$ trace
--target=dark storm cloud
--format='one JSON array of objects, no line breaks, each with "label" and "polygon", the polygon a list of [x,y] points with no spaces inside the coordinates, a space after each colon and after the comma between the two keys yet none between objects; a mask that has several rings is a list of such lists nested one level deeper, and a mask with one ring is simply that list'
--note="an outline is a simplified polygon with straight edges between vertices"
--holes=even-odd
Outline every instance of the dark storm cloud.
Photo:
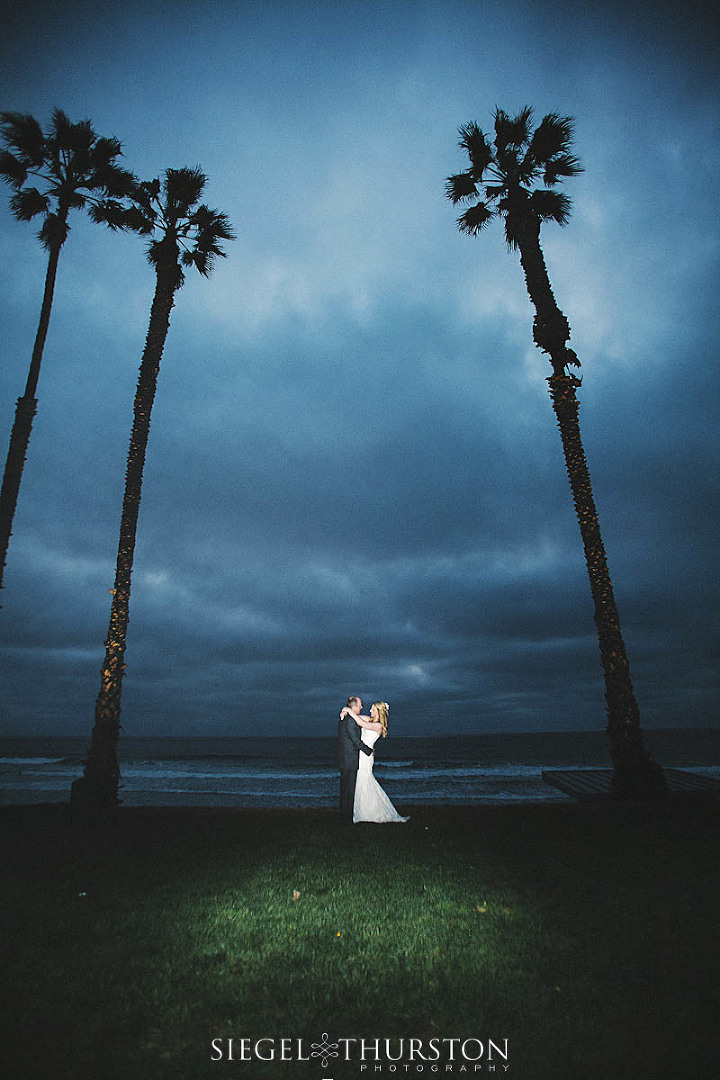
[{"label": "dark storm cloud", "polygon": [[[531,344],[532,315],[516,256],[507,254],[498,225],[473,242],[457,235],[442,179],[462,166],[456,126],[472,118],[489,127],[493,105],[573,113],[586,172],[572,184],[575,212],[567,230],[545,229],[544,246],[557,299],[570,321],[582,365],[581,422],[640,705],[649,726],[716,722],[717,348],[717,229],[711,181],[720,163],[712,131],[718,98],[706,33],[707,8],[585,6],[520,4],[483,6],[450,0],[445,4],[372,4],[320,23],[301,5],[259,5],[187,4],[182,28],[164,6],[74,6],[72,69],[66,67],[71,30],[16,14],[7,43],[15,59],[4,69],[3,106],[46,117],[54,104],[124,138],[128,164],[144,175],[198,160],[211,176],[207,201],[228,212],[240,237],[210,282],[187,280],[173,313],[153,417],[136,554],[123,709],[126,733],[326,733],[337,705],[351,692],[390,699],[399,733],[599,727],[604,723],[603,689],[587,576],[546,384],[547,363]],[[0,624],[4,730],[89,732],[108,616],[131,406],[153,283],[140,245],[77,220],[63,252],[31,446],[7,566]],[[28,227],[12,222],[4,200],[0,220],[8,273],[0,289],[3,363],[0,373],[0,422],[9,430],[33,335],[45,260]],[[108,40],[114,49],[105,69],[97,59]],[[165,52],[151,46],[162,27]]]}]

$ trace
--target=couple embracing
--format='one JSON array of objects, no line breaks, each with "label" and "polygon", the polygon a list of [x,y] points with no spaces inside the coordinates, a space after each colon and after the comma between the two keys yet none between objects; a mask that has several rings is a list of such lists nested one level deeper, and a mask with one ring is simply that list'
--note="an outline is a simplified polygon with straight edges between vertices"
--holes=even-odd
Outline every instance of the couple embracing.
[{"label": "couple embracing", "polygon": [[370,716],[362,716],[362,701],[358,696],[351,696],[340,714],[337,742],[336,765],[340,771],[340,814],[343,819],[350,822],[404,822],[409,819],[398,814],[389,798],[373,776],[374,744],[380,736],[387,737],[389,707],[386,702],[375,702],[370,709]]}]

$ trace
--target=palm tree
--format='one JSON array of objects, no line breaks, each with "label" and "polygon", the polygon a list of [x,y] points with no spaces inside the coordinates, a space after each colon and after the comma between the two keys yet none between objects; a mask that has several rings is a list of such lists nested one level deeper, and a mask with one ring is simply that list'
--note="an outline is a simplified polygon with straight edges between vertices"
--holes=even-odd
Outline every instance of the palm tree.
[{"label": "palm tree", "polygon": [[495,135],[492,143],[474,122],[460,128],[460,146],[468,153],[469,169],[448,178],[445,192],[453,204],[472,202],[458,220],[459,231],[475,236],[497,215],[503,218],[508,247],[519,252],[528,293],[535,310],[533,337],[537,346],[549,356],[553,374],[547,380],[562,439],[566,465],[586,557],[604,676],[613,769],[612,795],[621,799],[658,799],[666,794],[663,772],[644,747],[638,706],[634,694],[579,426],[576,392],[582,381],[567,369],[581,366],[575,353],[567,345],[571,330],[553,295],[540,243],[540,227],[545,220],[565,225],[569,219],[572,201],[554,188],[583,169],[572,152],[573,120],[551,112],[532,130],[532,110],[527,106],[513,119],[497,108],[494,119]]},{"label": "palm tree", "polygon": [[[19,490],[33,422],[37,407],[36,392],[45,341],[48,329],[60,252],[69,232],[68,218],[71,210],[85,208],[101,197],[123,197],[132,189],[133,175],[117,165],[116,160],[121,154],[121,145],[116,138],[98,138],[87,119],[73,124],[61,110],[54,109],[49,130],[45,133],[32,115],[9,112],[0,112],[0,134],[6,149],[0,153],[0,175],[14,190],[9,204],[18,221],[30,221],[41,215],[42,223],[38,236],[49,255],[39,322],[24,394],[18,399],[0,497],[0,589],[2,580]],[[41,186],[28,186],[30,179]]]},{"label": "palm tree", "polygon": [[132,571],[145,458],[158,373],[176,294],[184,282],[184,268],[194,267],[204,276],[210,275],[216,257],[225,255],[220,241],[235,239],[227,216],[198,203],[208,178],[198,169],[167,169],[163,179],[137,185],[130,209],[111,199],[93,208],[92,217],[114,229],[132,230],[149,239],[147,256],[156,273],[156,285],[134,403],[134,415],[129,447],[112,604],[100,690],[96,701],[94,726],[83,776],[72,785],[71,803],[85,809],[102,810],[117,806],[119,774],[117,754]]}]

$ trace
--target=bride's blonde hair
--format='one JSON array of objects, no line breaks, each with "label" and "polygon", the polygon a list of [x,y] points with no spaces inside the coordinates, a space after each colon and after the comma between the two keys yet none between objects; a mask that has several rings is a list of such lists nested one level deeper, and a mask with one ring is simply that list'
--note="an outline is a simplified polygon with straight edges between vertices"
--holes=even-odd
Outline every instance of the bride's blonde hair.
[{"label": "bride's blonde hair", "polygon": [[371,706],[371,710],[376,708],[378,721],[381,725],[381,732],[383,738],[387,737],[389,714],[389,706],[387,702],[377,701]]}]

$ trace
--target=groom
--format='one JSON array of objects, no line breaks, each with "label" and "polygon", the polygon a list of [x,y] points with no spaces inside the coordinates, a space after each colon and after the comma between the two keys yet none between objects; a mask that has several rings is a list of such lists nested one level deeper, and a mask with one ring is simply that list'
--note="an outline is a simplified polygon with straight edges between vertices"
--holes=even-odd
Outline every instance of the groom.
[{"label": "groom", "polygon": [[360,751],[372,756],[373,752],[372,748],[363,743],[361,737],[361,729],[353,717],[361,714],[362,702],[358,696],[350,696],[347,702],[347,708],[351,711],[339,719],[335,763],[340,772],[340,815],[342,819],[352,823],[355,791]]}]

